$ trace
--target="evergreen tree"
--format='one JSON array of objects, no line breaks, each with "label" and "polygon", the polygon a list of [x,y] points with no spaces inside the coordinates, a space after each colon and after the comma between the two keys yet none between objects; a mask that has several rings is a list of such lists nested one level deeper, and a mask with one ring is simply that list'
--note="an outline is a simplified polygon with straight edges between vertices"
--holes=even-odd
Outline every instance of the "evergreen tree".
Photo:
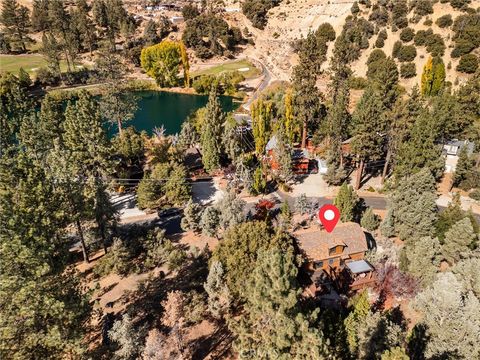
[{"label": "evergreen tree", "polygon": [[222,139],[223,146],[229,158],[232,162],[236,162],[239,158],[245,151],[245,141],[242,137],[247,135],[242,133],[243,129],[238,124],[231,114],[228,114],[226,117]]},{"label": "evergreen tree", "polygon": [[91,7],[87,4],[86,0],[76,0],[76,8],[72,15],[76,27],[79,33],[82,47],[90,52],[91,56],[96,46],[97,39],[96,32],[96,28],[94,23],[90,15]]},{"label": "evergreen tree", "polygon": [[344,182],[340,188],[338,193],[334,200],[334,205],[339,209],[340,213],[340,221],[345,222],[353,221],[358,217],[357,211],[359,199],[353,188],[345,182]]},{"label": "evergreen tree", "polygon": [[26,44],[32,41],[28,36],[30,25],[29,11],[27,7],[18,4],[18,0],[3,0],[0,16],[0,22],[3,26],[10,43],[24,52],[26,51]]},{"label": "evergreen tree", "polygon": [[90,308],[89,302],[75,276],[75,272],[67,269],[68,247],[63,231],[67,221],[62,205],[63,199],[57,191],[55,183],[42,168],[21,152],[16,154],[10,153],[0,159],[0,239],[0,254],[2,261],[2,270],[0,274],[0,315],[2,319],[2,330],[0,334],[0,357],[20,359],[31,358],[33,353],[40,358],[59,359],[67,356],[78,357],[83,349],[81,345]]},{"label": "evergreen tree", "polygon": [[435,120],[427,110],[422,110],[420,114],[416,119],[410,132],[408,139],[399,146],[394,173],[397,179],[414,174],[424,169],[428,169],[437,180],[442,176],[444,168],[444,160],[441,155],[442,148],[438,143],[438,139],[439,135],[435,125]]},{"label": "evergreen tree", "polygon": [[220,159],[222,151],[222,126],[224,122],[225,116],[221,108],[219,100],[215,91],[211,91],[206,108],[206,117],[203,126],[200,139],[202,150],[202,161],[207,172],[212,172],[220,167]]},{"label": "evergreen tree", "polygon": [[322,334],[310,324],[309,317],[302,313],[298,303],[301,290],[297,282],[298,270],[294,262],[294,255],[290,252],[284,252],[278,250],[260,251],[258,255],[258,259],[251,278],[247,283],[245,313],[238,321],[232,321],[229,326],[237,336],[233,347],[241,354],[247,354],[254,350],[257,358],[281,358],[316,359],[328,356]]},{"label": "evergreen tree", "polygon": [[352,118],[353,128],[352,152],[357,155],[359,162],[356,184],[356,189],[360,188],[361,181],[363,173],[364,164],[371,160],[378,160],[383,156],[384,152],[386,125],[386,119],[384,114],[382,101],[372,87],[368,87],[357,106]]},{"label": "evergreen tree", "polygon": [[214,206],[209,206],[203,211],[199,225],[202,230],[202,234],[212,237],[213,236],[217,236],[217,232],[220,221],[219,214],[218,210]]},{"label": "evergreen tree", "polygon": [[231,295],[224,278],[224,269],[220,261],[213,261],[210,267],[207,279],[204,285],[205,290],[208,295],[208,308],[211,314],[216,318],[220,318],[229,312],[232,300]]},{"label": "evergreen tree", "polygon": [[376,230],[379,226],[380,225],[380,221],[379,217],[375,214],[374,213],[371,207],[368,207],[362,216],[361,221],[361,226],[367,230],[372,231]]},{"label": "evergreen tree", "polygon": [[212,255],[212,261],[220,261],[224,267],[226,283],[232,295],[236,300],[245,298],[248,294],[245,284],[256,264],[258,254],[261,249],[267,249],[278,248],[286,250],[290,247],[290,240],[283,237],[273,235],[265,222],[252,221],[239,224],[229,228],[225,233],[223,239],[215,249]]},{"label": "evergreen tree", "polygon": [[294,177],[293,168],[292,156],[290,146],[287,138],[282,124],[276,132],[276,147],[274,150],[274,155],[275,161],[278,165],[277,174],[281,182],[286,183],[292,181]]},{"label": "evergreen tree", "polygon": [[178,164],[174,163],[171,167],[169,172],[168,179],[165,183],[164,190],[166,199],[169,203],[174,205],[181,206],[190,199],[190,186],[187,181],[187,171],[183,164]]},{"label": "evergreen tree", "polygon": [[392,194],[390,200],[389,209],[392,213],[395,232],[402,240],[414,238],[418,238],[432,235],[437,217],[436,194],[435,181],[427,168],[417,173],[408,177],[401,179],[398,186]]},{"label": "evergreen tree", "polygon": [[50,24],[48,16],[48,6],[49,0],[34,0],[32,4],[32,8],[31,21],[33,31],[38,32],[47,30]]},{"label": "evergreen tree", "polygon": [[302,64],[295,67],[294,66],[292,80],[294,91],[294,105],[295,114],[302,126],[302,136],[301,147],[305,149],[307,140],[308,128],[313,126],[315,121],[324,116],[321,104],[322,95],[317,88],[315,82],[315,77],[311,75],[311,71]]},{"label": "evergreen tree", "polygon": [[424,339],[428,339],[425,344],[423,357],[430,358],[446,357],[464,359],[472,359],[480,357],[480,347],[478,341],[480,318],[479,308],[480,301],[472,292],[468,292],[463,284],[450,272],[437,274],[437,278],[431,287],[418,294],[412,307],[423,315],[420,325],[423,325],[425,330]]},{"label": "evergreen tree", "polygon": [[0,156],[5,152],[8,147],[17,145],[18,141],[17,137],[23,119],[30,116],[33,108],[31,99],[30,99],[25,90],[21,85],[17,77],[10,73],[0,74]]},{"label": "evergreen tree", "polygon": [[301,215],[307,214],[310,208],[310,205],[305,193],[303,193],[296,199],[295,206],[295,211],[297,212]]},{"label": "evergreen tree", "polygon": [[367,291],[364,291],[357,296],[357,297],[353,299],[353,308],[347,317],[345,318],[344,323],[345,329],[347,333],[347,339],[351,354],[356,354],[358,350],[359,342],[358,334],[365,320],[369,313],[370,309],[370,305],[368,301],[368,295]]},{"label": "evergreen tree", "polygon": [[461,150],[459,156],[457,164],[455,170],[453,180],[453,186],[459,186],[468,178],[472,171],[475,165],[473,159],[471,159],[468,153],[468,149],[465,145]]},{"label": "evergreen tree", "polygon": [[442,254],[449,263],[453,263],[457,262],[461,259],[469,258],[471,252],[471,248],[478,239],[478,237],[475,233],[470,218],[464,218],[456,223],[446,232],[443,246],[442,247]]},{"label": "evergreen tree", "polygon": [[190,231],[198,232],[201,230],[200,226],[200,222],[202,214],[202,210],[200,205],[193,202],[191,198],[187,203],[187,204],[184,210],[184,215],[181,221],[181,226],[183,230],[187,231],[192,230]]},{"label": "evergreen tree", "polygon": [[119,87],[118,84],[114,85],[107,86],[100,101],[100,110],[104,119],[112,124],[116,124],[120,135],[122,134],[122,128],[123,124],[133,119],[138,108],[137,104],[138,102],[138,98],[130,93],[125,93],[125,90]]},{"label": "evergreen tree", "polygon": [[434,280],[435,276],[438,272],[441,258],[440,254],[441,252],[440,244],[438,239],[427,236],[428,237],[422,237],[416,240],[407,242],[405,249],[404,249],[406,261],[405,267],[408,272],[420,280],[421,284],[424,286],[430,285]]},{"label": "evergreen tree", "polygon": [[28,89],[31,86],[32,82],[32,81],[28,73],[22,68],[20,68],[18,77],[20,86],[24,88],[24,89]]},{"label": "evergreen tree", "polygon": [[106,189],[103,178],[111,172],[113,167],[110,156],[110,145],[105,132],[101,118],[98,104],[92,96],[85,92],[80,92],[78,100],[74,103],[69,103],[65,111],[64,136],[64,145],[70,153],[72,163],[71,172],[71,176],[79,178],[86,183],[86,196],[94,199],[94,207],[95,219],[99,228],[105,248],[106,244],[105,221],[110,222],[114,217],[113,207],[107,194],[105,193]]},{"label": "evergreen tree", "polygon": [[147,23],[144,29],[143,38],[146,45],[149,46],[153,45],[159,42],[160,39],[158,33],[158,25],[154,20],[150,19]]},{"label": "evergreen tree", "polygon": [[61,75],[60,65],[61,55],[61,47],[58,43],[54,36],[47,33],[42,34],[42,47],[40,50],[44,56],[47,62],[47,65],[51,73],[55,76]]},{"label": "evergreen tree", "polygon": [[225,230],[232,226],[239,224],[245,220],[245,216],[244,211],[246,205],[245,201],[237,197],[236,193],[234,191],[230,191],[225,193],[221,200],[220,200],[216,206],[219,214],[219,226]]},{"label": "evergreen tree", "polygon": [[460,195],[461,194],[457,193],[453,197],[452,201],[448,205],[446,209],[440,212],[438,216],[438,220],[436,224],[436,234],[442,244],[445,237],[445,233],[456,223],[466,217],[470,218],[472,225],[474,228],[475,233],[478,233],[479,227],[474,216],[470,213],[463,210],[461,206]]}]

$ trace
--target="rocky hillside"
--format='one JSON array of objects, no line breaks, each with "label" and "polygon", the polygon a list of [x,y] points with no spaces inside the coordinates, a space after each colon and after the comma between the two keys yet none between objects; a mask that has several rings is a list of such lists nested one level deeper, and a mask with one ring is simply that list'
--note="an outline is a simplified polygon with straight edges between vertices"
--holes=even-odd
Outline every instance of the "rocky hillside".
[{"label": "rocky hillside", "polygon": [[[420,82],[423,67],[430,56],[438,56],[442,58],[446,69],[446,80],[455,86],[465,81],[479,60],[480,30],[480,0],[443,0],[439,1],[423,0],[406,1],[380,0],[362,0],[358,3],[349,1],[285,0],[269,11],[267,24],[263,30],[254,28],[241,12],[231,15],[231,21],[243,29],[247,27],[255,42],[245,50],[245,55],[262,61],[277,80],[288,80],[293,66],[299,61],[291,44],[297,39],[306,36],[309,31],[314,31],[324,22],[330,23],[338,36],[351,16],[365,19],[362,31],[365,35],[359,46],[361,51],[359,58],[351,62],[351,66],[356,76],[365,77],[367,73],[367,60],[374,49],[379,48],[388,56],[394,55],[402,75],[401,83],[408,89]],[[334,45],[330,43],[327,56],[331,55]],[[328,61],[323,67],[328,68]]]}]

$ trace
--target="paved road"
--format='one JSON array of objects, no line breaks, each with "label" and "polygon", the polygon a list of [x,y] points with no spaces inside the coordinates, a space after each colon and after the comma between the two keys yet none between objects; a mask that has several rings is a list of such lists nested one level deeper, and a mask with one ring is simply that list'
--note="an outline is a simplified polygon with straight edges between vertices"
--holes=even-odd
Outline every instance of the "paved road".
[{"label": "paved road", "polygon": [[259,63],[261,65],[263,78],[257,88],[252,95],[243,106],[245,109],[249,110],[250,106],[253,101],[255,101],[258,96],[269,84],[271,80],[271,75],[270,73],[263,63],[255,59],[255,62]]}]

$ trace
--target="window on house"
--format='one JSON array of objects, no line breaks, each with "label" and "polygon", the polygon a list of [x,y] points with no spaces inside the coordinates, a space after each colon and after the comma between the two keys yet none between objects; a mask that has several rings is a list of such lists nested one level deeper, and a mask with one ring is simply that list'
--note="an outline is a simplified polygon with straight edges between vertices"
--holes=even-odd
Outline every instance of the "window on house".
[{"label": "window on house", "polygon": [[329,259],[329,265],[332,265],[334,261],[334,259]]},{"label": "window on house", "polygon": [[315,264],[315,268],[322,268],[323,266],[323,261],[315,261],[314,266]]}]

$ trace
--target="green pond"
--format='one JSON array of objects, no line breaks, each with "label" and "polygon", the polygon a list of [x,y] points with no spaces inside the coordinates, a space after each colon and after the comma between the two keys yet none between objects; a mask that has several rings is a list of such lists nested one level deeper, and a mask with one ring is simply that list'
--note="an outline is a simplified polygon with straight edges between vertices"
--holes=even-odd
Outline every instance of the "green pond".
[{"label": "green pond", "polygon": [[[138,103],[138,109],[133,119],[125,124],[124,127],[133,126],[139,131],[145,131],[151,135],[154,128],[164,126],[166,134],[170,135],[180,132],[182,123],[194,112],[207,104],[208,96],[195,95],[178,93],[157,91],[138,91],[134,94],[139,98]],[[234,102],[232,97],[221,96],[220,100],[223,111],[228,112],[236,109],[239,105],[239,103]],[[116,126],[112,126],[109,130],[110,137],[117,132]]]}]

